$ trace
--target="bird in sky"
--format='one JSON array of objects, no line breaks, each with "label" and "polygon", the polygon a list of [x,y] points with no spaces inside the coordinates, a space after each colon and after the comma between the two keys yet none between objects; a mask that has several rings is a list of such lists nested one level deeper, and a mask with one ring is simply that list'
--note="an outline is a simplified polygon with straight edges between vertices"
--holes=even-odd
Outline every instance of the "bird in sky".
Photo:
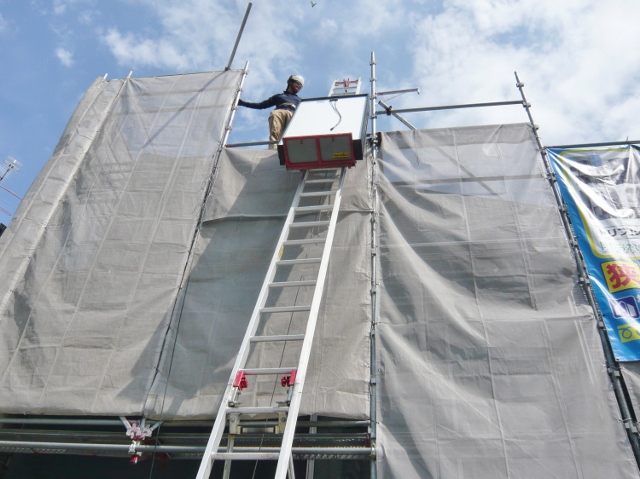
[{"label": "bird in sky", "polygon": [[316,6],[314,5],[317,5],[317,1],[315,4],[313,1],[310,1],[312,8]]}]

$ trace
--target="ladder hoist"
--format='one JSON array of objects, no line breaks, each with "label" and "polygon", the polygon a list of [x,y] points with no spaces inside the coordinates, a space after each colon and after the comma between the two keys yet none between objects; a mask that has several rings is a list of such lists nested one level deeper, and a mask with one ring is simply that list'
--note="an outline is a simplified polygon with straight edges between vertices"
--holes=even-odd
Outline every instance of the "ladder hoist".
[{"label": "ladder hoist", "polygon": [[[287,165],[288,169],[299,169],[303,172],[277,244],[223,396],[214,425],[197,474],[197,479],[208,479],[215,460],[225,460],[223,478],[231,478],[231,469],[233,461],[260,460],[277,461],[275,479],[294,478],[292,449],[305,380],[339,212],[347,167],[355,165],[354,146],[350,144],[350,163],[345,163],[344,155],[327,156],[326,160],[314,162],[314,158]],[[270,427],[260,429],[271,434],[269,442],[265,447],[246,447],[241,440],[243,433],[255,432],[256,419],[270,420]],[[335,146],[322,129],[318,132],[312,128],[304,138],[325,151],[342,153],[344,142]],[[356,107],[364,116],[358,120],[366,123],[367,101],[362,109],[359,102]],[[308,155],[309,150],[302,148],[295,154]],[[348,138],[362,136],[360,130]],[[274,364],[265,364],[268,360],[276,358]],[[225,445],[222,438],[226,429],[227,437]],[[252,426],[242,425],[250,421]],[[278,438],[274,445],[272,437]]]}]

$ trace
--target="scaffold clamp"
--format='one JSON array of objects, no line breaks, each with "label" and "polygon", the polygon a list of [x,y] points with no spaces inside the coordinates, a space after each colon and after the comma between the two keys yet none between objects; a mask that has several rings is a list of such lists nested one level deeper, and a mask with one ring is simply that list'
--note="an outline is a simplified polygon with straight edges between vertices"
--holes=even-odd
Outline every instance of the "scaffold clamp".
[{"label": "scaffold clamp", "polygon": [[235,379],[233,383],[233,387],[238,388],[238,390],[242,391],[243,389],[248,387],[248,382],[245,373],[242,371],[238,371],[236,375]]},{"label": "scaffold clamp", "polygon": [[153,433],[153,429],[159,425],[159,423],[152,427],[147,427],[145,419],[139,420],[134,420],[130,421],[125,417],[120,417],[121,420],[126,428],[126,436],[130,437],[134,441],[141,441],[148,437],[151,437]]},{"label": "scaffold clamp", "polygon": [[294,385],[297,372],[297,370],[293,368],[290,375],[286,376],[282,376],[281,381],[282,388],[283,387],[289,387]]}]

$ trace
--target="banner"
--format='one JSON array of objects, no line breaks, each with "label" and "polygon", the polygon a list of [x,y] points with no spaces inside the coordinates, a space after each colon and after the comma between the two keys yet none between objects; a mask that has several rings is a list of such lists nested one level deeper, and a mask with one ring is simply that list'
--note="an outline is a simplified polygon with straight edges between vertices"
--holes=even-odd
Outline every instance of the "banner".
[{"label": "banner", "polygon": [[582,252],[593,287],[598,305],[601,311],[615,356],[618,361],[640,361],[640,151],[636,145],[612,148],[574,149],[547,149],[548,156],[557,178],[561,193],[566,204],[580,248]]}]

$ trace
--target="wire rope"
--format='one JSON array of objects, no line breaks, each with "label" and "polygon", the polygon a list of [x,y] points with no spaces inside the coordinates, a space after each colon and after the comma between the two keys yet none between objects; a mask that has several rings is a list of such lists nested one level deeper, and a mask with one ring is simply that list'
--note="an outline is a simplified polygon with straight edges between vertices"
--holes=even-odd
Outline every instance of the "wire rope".
[{"label": "wire rope", "polygon": [[342,116],[339,111],[337,107],[337,99],[332,99],[334,100],[330,100],[330,102],[331,106],[338,116],[339,118],[338,122],[331,128],[330,127],[330,131],[332,131],[340,124],[342,120]]}]

